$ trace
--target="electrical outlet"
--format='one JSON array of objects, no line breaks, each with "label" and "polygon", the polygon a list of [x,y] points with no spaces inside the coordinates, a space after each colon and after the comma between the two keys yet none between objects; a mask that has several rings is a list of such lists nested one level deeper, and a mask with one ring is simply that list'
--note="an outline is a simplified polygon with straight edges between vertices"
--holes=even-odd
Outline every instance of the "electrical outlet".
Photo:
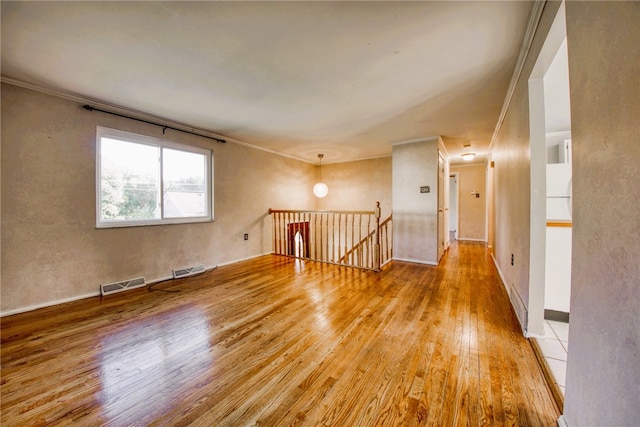
[{"label": "electrical outlet", "polygon": [[421,186],[420,189],[420,193],[430,193],[430,186]]},{"label": "electrical outlet", "polygon": [[249,235],[245,233],[244,236],[244,240],[248,240],[249,239]]}]

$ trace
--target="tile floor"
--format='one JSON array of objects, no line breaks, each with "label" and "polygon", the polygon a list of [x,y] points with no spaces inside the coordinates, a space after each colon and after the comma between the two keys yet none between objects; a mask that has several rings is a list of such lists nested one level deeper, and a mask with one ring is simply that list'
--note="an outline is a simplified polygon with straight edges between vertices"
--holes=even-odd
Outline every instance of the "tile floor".
[{"label": "tile floor", "polygon": [[565,384],[568,346],[569,324],[551,320],[545,320],[545,339],[537,339],[537,342],[554,377],[563,395],[565,391]]}]

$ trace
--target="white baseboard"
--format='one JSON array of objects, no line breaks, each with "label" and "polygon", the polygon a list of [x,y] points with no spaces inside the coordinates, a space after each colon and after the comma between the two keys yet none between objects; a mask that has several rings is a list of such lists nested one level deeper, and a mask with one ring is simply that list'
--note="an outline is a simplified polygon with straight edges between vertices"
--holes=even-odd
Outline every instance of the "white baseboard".
[{"label": "white baseboard", "polygon": [[526,338],[545,339],[546,339],[546,336],[544,335],[536,334],[532,333],[527,330],[526,329],[524,335]]},{"label": "white baseboard", "polygon": [[401,258],[393,257],[393,261],[397,261],[405,262],[422,264],[428,265],[435,266],[439,265],[435,262],[431,261],[420,260],[414,259]]},{"label": "white baseboard", "polygon": [[569,427],[569,425],[564,415],[562,415],[558,418],[557,422],[558,426],[561,427]]},{"label": "white baseboard", "polygon": [[[501,281],[509,299],[510,304],[516,315],[516,317],[521,327],[522,332],[524,336],[528,338],[527,336],[528,332],[527,333],[526,323],[527,319],[521,319],[520,312],[524,311],[523,316],[527,317],[527,308],[522,300],[522,299],[516,289],[512,289],[506,280],[497,262],[493,253],[490,253],[491,257],[493,261]],[[512,298],[514,294],[518,298],[520,303],[522,307],[516,307]],[[532,333],[530,337],[534,337]]]},{"label": "white baseboard", "polygon": [[47,302],[15,309],[6,311],[0,313],[0,317],[3,317],[26,312],[57,305],[93,297],[100,296],[101,294],[99,290],[95,292],[81,295]]},{"label": "white baseboard", "polygon": [[208,269],[233,264],[239,262],[245,261],[260,257],[267,255],[273,254],[274,252],[269,251],[271,252],[268,252],[243,258],[226,262],[218,264],[217,266],[209,267],[206,268]]},{"label": "white baseboard", "polygon": [[[0,318],[3,317],[26,312],[57,305],[89,298],[101,296],[99,289],[95,292],[89,293],[67,298],[51,301],[1,312],[0,313]],[[228,265],[234,263],[248,260],[270,254],[271,252],[261,254],[223,263],[213,266],[206,266],[205,270],[210,270],[220,266]],[[172,275],[163,277],[156,278],[146,282],[146,285],[151,285],[155,283],[161,282],[174,279]]]},{"label": "white baseboard", "polygon": [[393,259],[394,258],[391,258],[381,264],[380,268],[381,266],[381,268],[390,263]]},{"label": "white baseboard", "polygon": [[457,241],[464,241],[481,242],[485,243],[487,242],[486,239],[476,239],[470,238],[458,237]]},{"label": "white baseboard", "polygon": [[492,259],[498,273],[500,280],[508,295],[510,295],[510,290],[508,287],[507,283],[501,270],[493,253],[489,253]]}]

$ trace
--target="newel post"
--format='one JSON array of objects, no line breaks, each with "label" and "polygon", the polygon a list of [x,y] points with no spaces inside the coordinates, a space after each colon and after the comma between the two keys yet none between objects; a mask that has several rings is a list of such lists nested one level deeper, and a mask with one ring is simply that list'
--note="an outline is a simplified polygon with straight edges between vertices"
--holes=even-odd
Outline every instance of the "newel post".
[{"label": "newel post", "polygon": [[374,211],[375,219],[375,230],[374,253],[374,267],[373,265],[375,271],[380,271],[381,268],[380,263],[381,256],[380,239],[380,220],[381,212],[380,203],[378,200],[376,203],[376,207]]}]

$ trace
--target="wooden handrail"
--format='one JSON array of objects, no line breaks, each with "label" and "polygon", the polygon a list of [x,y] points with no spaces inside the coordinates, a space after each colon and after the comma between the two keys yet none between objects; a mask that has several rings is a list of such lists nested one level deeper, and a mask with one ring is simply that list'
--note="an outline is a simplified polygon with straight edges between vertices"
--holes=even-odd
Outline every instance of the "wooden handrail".
[{"label": "wooden handrail", "polygon": [[390,259],[391,245],[389,240],[390,232],[387,227],[391,220],[391,216],[380,224],[380,205],[378,201],[374,211],[322,210],[302,210],[268,209],[273,219],[273,250],[275,254],[378,271],[383,263]]},{"label": "wooden handrail", "polygon": [[[338,263],[342,263],[352,254],[368,241],[374,237],[376,233],[376,230],[374,230],[370,233],[348,251],[347,251],[343,257],[338,260]],[[392,215],[389,215],[389,217],[379,224],[380,229],[387,226],[388,223],[392,221]]]},{"label": "wooden handrail", "polygon": [[368,215],[374,215],[376,211],[361,211],[339,210],[282,210],[274,209],[270,208],[268,212],[269,214],[280,213],[307,213],[330,214],[347,214]]}]

